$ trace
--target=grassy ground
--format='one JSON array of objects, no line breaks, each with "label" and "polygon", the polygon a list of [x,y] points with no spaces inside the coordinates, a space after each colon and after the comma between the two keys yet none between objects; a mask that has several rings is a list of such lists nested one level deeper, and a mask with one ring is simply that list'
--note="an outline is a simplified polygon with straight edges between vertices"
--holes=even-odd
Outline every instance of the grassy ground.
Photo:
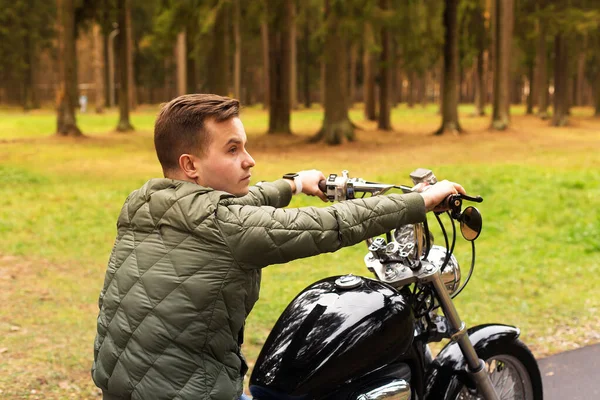
[{"label": "grassy ground", "polygon": [[[430,136],[440,123],[435,106],[395,109],[393,115],[394,132],[377,132],[373,123],[363,121],[361,109],[352,110],[352,118],[361,128],[357,142],[333,148],[305,143],[306,137],[317,130],[323,115],[318,109],[295,112],[291,121],[296,136],[270,138],[263,134],[268,123],[262,109],[245,109],[243,116],[249,138],[249,148],[257,162],[253,177],[273,180],[286,171],[317,167],[327,173],[349,169],[352,175],[380,181],[409,183],[408,173],[418,167],[432,168],[438,177],[462,182],[470,193],[483,195],[485,202],[479,207],[484,217],[484,231],[478,242],[478,263],[472,282],[457,300],[457,307],[469,326],[493,321],[521,326],[522,336],[539,357],[600,340],[599,297],[596,290],[600,283],[600,119],[592,119],[590,109],[574,109],[572,127],[557,129],[534,117],[524,117],[522,109],[514,109],[511,130],[504,132],[488,132],[489,117],[470,117],[471,107],[461,107],[461,123],[467,131],[466,135],[437,137]],[[79,115],[79,126],[89,136],[81,140],[53,137],[55,119],[51,111],[38,111],[25,114],[15,110],[0,110],[0,332],[0,398],[95,398],[99,395],[89,376],[99,291],[102,285],[106,262],[114,239],[116,218],[127,193],[161,173],[153,151],[152,126],[157,107],[136,110],[131,119],[137,130],[131,134],[115,133],[116,113]],[[352,273],[368,275],[361,261],[367,249],[361,245],[338,252],[265,269],[261,299],[248,320],[245,351],[251,364],[281,311],[297,292],[315,280],[334,274]],[[465,270],[470,256],[464,243],[456,250]],[[321,205],[314,199],[296,197],[292,205]]]}]

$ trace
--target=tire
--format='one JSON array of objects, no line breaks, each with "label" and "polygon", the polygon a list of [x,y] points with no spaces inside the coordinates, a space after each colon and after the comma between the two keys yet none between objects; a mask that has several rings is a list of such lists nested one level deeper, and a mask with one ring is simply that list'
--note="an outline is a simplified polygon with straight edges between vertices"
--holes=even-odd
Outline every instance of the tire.
[{"label": "tire", "polygon": [[[494,343],[478,351],[479,357],[485,361],[493,385],[500,400],[543,400],[543,391],[541,375],[536,361],[533,355],[526,345],[516,338],[515,340],[508,343]],[[455,389],[452,395],[446,398],[457,400],[476,400],[483,399],[478,393],[471,391],[461,383]]]}]

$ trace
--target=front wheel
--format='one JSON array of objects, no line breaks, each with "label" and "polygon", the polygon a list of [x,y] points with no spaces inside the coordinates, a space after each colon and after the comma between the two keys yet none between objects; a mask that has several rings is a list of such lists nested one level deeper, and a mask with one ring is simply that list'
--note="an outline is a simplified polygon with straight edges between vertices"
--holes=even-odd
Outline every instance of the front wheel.
[{"label": "front wheel", "polygon": [[[526,345],[516,338],[515,340],[507,343],[494,343],[479,350],[477,355],[484,360],[492,383],[500,400],[543,400],[542,380],[538,365],[533,355]],[[471,390],[463,385],[458,385],[454,395],[448,397],[449,399],[462,400],[486,400],[476,391]]]}]

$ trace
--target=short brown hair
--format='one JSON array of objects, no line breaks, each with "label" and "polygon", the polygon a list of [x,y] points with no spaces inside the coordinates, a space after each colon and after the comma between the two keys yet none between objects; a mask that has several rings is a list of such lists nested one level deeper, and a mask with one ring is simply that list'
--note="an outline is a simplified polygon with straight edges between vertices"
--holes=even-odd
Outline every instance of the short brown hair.
[{"label": "short brown hair", "polygon": [[239,100],[212,94],[188,94],[177,97],[163,106],[156,119],[154,130],[154,143],[158,158],[164,173],[177,169],[179,165],[179,157],[183,154],[192,154],[201,156],[208,145],[210,137],[204,127],[205,121],[210,118],[214,118],[217,123],[239,116]]}]

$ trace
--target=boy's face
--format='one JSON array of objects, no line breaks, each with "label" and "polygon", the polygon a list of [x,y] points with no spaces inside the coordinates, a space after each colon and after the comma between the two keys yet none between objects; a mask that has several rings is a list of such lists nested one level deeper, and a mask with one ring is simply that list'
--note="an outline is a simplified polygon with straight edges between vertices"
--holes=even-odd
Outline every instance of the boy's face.
[{"label": "boy's face", "polygon": [[237,196],[242,196],[248,193],[251,174],[250,169],[255,165],[255,161],[245,149],[247,139],[243,124],[239,118],[235,117],[222,122],[215,122],[213,118],[205,121],[205,128],[209,136],[209,145],[203,156],[196,159],[195,164],[200,174],[197,183],[201,185],[233,194]]}]

